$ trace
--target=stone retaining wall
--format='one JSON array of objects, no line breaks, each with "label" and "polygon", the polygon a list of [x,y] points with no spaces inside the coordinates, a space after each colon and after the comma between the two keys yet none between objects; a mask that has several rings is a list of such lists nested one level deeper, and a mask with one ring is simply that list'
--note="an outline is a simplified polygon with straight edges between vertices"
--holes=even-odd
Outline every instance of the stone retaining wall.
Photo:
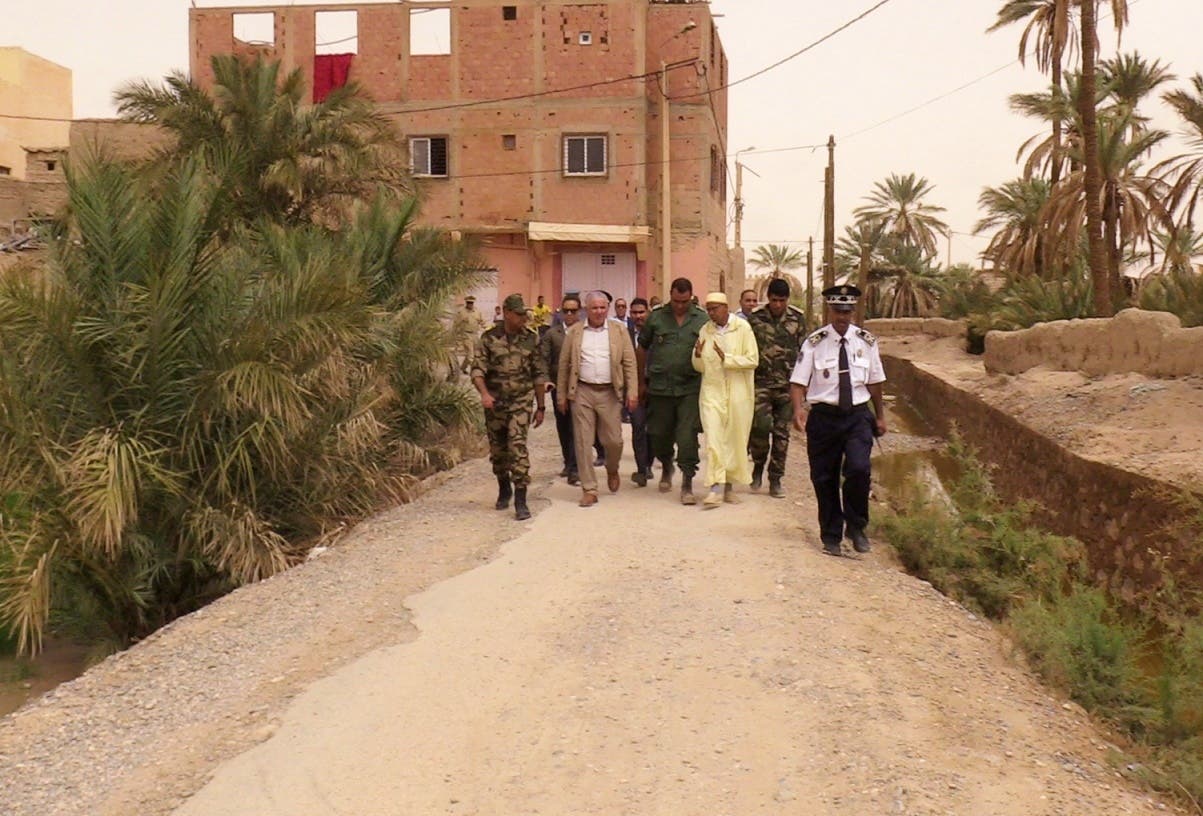
[{"label": "stone retaining wall", "polygon": [[985,338],[984,364],[987,371],[1010,374],[1018,374],[1040,365],[1059,370],[1079,371],[1089,376],[1135,372],[1154,377],[1177,377],[1203,374],[1203,327],[1183,329],[1178,318],[1171,313],[1126,309],[1113,318],[1074,319],[1038,324],[1028,329],[1011,332],[991,331]]},{"label": "stone retaining wall", "polygon": [[1009,500],[1028,500],[1037,503],[1036,521],[1048,530],[1084,541],[1095,578],[1127,600],[1159,584],[1161,578],[1159,553],[1168,557],[1168,567],[1178,580],[1203,589],[1203,567],[1191,551],[1198,545],[1184,532],[1184,511],[1172,500],[1182,489],[1130,471],[1080,457],[974,395],[961,390],[903,358],[885,355],[891,383],[937,432],[947,436],[954,422],[964,438],[991,467],[992,480],[999,494]]}]

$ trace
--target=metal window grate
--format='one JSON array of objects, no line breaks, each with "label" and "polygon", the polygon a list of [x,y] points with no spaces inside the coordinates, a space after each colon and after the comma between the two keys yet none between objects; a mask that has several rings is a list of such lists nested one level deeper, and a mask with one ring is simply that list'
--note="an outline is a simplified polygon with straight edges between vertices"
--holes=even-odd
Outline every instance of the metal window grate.
[{"label": "metal window grate", "polygon": [[448,153],[446,137],[414,137],[409,140],[411,163],[411,172],[416,176],[439,177],[448,177]]},{"label": "metal window grate", "polygon": [[600,257],[600,265],[611,266],[616,265],[616,255],[612,254],[602,254]]},{"label": "metal window grate", "polygon": [[607,137],[603,135],[590,135],[586,136],[566,136],[563,141],[564,153],[564,175],[605,175],[607,171]]}]

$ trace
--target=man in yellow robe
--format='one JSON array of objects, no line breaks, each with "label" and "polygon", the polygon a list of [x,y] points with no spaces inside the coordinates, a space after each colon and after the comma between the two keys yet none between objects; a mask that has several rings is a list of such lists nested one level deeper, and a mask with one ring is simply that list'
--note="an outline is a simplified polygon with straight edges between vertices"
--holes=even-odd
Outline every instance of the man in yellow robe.
[{"label": "man in yellow robe", "polygon": [[754,413],[754,373],[759,361],[757,341],[747,321],[730,318],[727,295],[718,292],[707,295],[705,304],[710,320],[700,331],[691,360],[694,368],[702,374],[699,402],[699,411],[705,437],[705,483],[710,489],[703,503],[704,510],[713,508],[724,502],[737,503],[732,486],[736,484],[751,484],[751,470],[747,455],[747,443]]}]

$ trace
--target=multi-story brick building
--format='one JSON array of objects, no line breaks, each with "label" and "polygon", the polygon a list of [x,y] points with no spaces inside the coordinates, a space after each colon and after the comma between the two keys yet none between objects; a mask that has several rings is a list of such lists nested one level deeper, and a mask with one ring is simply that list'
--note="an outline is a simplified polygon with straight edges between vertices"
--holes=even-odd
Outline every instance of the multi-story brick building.
[{"label": "multi-story brick building", "polygon": [[[489,311],[498,294],[516,291],[556,302],[563,292],[600,287],[620,296],[662,294],[671,277],[689,276],[698,291],[742,287],[742,269],[734,280],[726,240],[726,134],[728,65],[708,3],[679,0],[473,0],[191,9],[191,76],[203,86],[212,82],[210,56],[222,53],[262,54],[313,78],[315,98],[346,80],[355,81],[394,120],[410,146],[412,168],[423,193],[423,222],[478,237],[497,281],[477,301]],[[668,178],[671,230],[664,230],[664,180]],[[666,108],[669,139],[661,138]]]}]

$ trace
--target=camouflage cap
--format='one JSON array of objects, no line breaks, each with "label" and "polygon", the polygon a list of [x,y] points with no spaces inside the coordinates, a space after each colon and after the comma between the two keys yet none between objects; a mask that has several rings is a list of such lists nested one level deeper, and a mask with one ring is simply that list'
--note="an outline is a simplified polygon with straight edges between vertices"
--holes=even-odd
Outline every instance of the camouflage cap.
[{"label": "camouflage cap", "polygon": [[505,311],[521,313],[526,313],[526,308],[522,296],[516,292],[507,296],[504,300],[502,306]]}]

